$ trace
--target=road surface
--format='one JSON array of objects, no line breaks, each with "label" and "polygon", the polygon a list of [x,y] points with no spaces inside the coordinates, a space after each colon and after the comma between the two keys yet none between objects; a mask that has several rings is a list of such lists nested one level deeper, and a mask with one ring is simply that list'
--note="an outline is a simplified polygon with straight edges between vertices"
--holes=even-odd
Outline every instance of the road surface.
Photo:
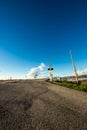
[{"label": "road surface", "polygon": [[18,81],[0,81],[0,130],[87,130],[87,93],[78,91],[63,87],[54,85],[44,81],[36,80],[24,80],[20,80]]}]

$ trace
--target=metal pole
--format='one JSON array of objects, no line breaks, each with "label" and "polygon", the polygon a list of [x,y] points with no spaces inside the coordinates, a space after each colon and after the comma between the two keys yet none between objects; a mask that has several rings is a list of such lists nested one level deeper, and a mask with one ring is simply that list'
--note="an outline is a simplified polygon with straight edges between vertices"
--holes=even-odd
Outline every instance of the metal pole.
[{"label": "metal pole", "polygon": [[50,59],[48,57],[48,62],[49,68],[48,69],[50,77],[50,81],[52,82],[53,81],[53,77],[52,70],[53,70],[52,66],[50,62]]},{"label": "metal pole", "polygon": [[52,83],[53,79],[53,75],[51,69],[50,71],[50,80]]}]

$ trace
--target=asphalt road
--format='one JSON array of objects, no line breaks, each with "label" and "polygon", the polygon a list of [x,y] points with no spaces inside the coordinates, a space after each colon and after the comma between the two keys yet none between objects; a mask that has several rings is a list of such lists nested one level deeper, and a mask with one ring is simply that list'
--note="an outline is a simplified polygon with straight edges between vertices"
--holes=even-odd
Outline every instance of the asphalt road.
[{"label": "asphalt road", "polygon": [[78,91],[63,87],[58,86],[48,83],[44,81],[32,81],[34,80],[28,81],[30,80],[23,81],[19,80],[21,81],[0,81],[0,130],[87,130],[87,93]]}]

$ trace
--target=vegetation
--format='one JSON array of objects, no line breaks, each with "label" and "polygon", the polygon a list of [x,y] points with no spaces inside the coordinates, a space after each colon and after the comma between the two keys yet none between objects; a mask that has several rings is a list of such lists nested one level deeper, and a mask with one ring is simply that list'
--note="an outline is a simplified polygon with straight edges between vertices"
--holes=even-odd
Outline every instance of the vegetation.
[{"label": "vegetation", "polygon": [[79,84],[67,82],[53,82],[53,84],[54,84],[67,87],[70,88],[81,91],[87,92],[87,85]]}]

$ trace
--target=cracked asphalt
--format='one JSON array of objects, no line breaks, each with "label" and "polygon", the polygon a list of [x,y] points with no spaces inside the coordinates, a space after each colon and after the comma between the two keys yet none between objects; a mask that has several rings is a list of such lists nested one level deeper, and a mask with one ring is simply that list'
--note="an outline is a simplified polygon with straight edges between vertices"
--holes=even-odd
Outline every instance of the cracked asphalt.
[{"label": "cracked asphalt", "polygon": [[0,130],[87,130],[87,93],[78,91],[63,87],[51,84],[47,82],[40,80],[14,80],[10,81],[0,81]]}]

